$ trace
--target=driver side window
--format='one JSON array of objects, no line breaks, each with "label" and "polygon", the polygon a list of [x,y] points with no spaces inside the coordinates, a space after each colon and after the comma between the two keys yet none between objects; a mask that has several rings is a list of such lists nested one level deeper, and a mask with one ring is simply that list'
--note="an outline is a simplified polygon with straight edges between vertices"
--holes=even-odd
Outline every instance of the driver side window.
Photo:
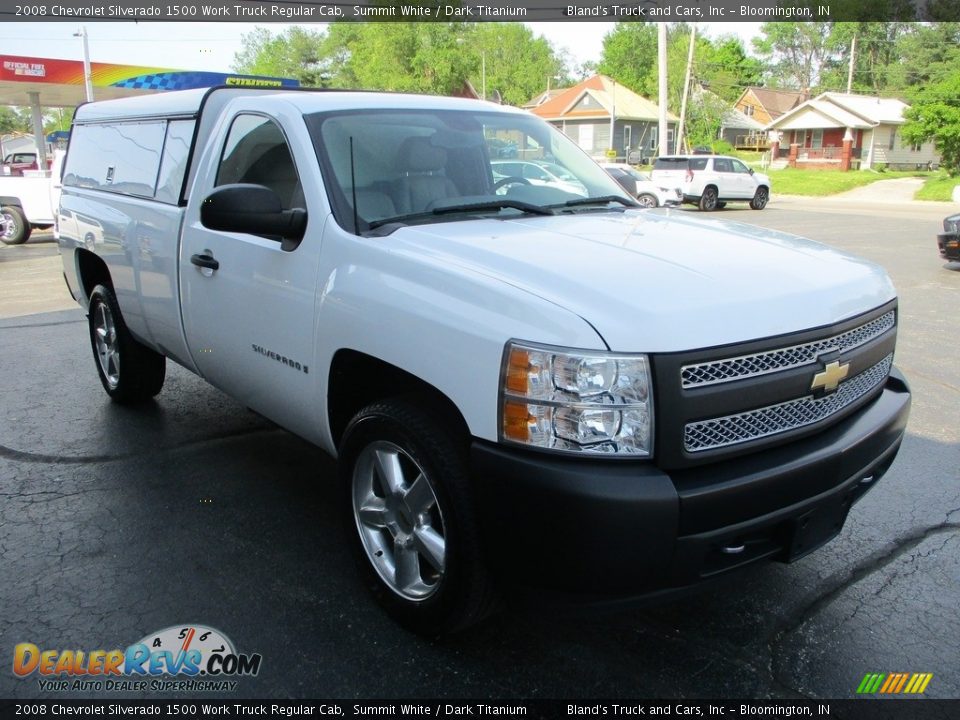
[{"label": "driver side window", "polygon": [[235,183],[250,183],[266,186],[278,194],[284,211],[296,207],[305,207],[304,195],[288,143],[279,126],[271,120],[260,115],[242,114],[233,119],[216,177],[216,186]]}]

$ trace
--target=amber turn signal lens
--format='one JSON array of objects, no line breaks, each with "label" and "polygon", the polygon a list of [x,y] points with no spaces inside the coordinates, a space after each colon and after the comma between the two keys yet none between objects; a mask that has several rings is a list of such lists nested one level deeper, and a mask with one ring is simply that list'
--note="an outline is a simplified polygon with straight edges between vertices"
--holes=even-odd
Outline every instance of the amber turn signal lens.
[{"label": "amber turn signal lens", "polygon": [[512,401],[505,401],[503,408],[502,424],[503,426],[503,436],[511,440],[525,442],[530,439],[530,416],[526,404]]},{"label": "amber turn signal lens", "polygon": [[506,375],[506,388],[510,391],[522,395],[527,394],[529,385],[529,373],[531,368],[530,361],[530,353],[525,350],[515,348],[510,351],[507,364]]}]

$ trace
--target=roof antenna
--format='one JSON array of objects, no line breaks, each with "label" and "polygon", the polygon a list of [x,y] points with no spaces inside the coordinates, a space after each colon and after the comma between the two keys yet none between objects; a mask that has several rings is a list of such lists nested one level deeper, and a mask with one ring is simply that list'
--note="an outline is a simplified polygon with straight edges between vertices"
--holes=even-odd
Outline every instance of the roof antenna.
[{"label": "roof antenna", "polygon": [[354,151],[353,136],[350,136],[349,143],[352,195],[354,230],[355,235],[360,235],[359,230],[355,174]]}]

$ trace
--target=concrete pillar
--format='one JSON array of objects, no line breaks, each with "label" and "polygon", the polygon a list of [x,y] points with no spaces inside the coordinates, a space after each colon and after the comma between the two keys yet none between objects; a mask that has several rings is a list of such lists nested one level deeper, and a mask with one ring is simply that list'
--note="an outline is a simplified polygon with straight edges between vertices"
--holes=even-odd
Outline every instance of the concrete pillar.
[{"label": "concrete pillar", "polygon": [[38,168],[41,170],[47,170],[46,142],[43,127],[42,111],[38,92],[29,92],[28,96],[31,109],[33,129],[36,144],[38,160]]},{"label": "concrete pillar", "polygon": [[793,168],[797,167],[797,162],[799,151],[799,143],[790,143],[788,165]]}]

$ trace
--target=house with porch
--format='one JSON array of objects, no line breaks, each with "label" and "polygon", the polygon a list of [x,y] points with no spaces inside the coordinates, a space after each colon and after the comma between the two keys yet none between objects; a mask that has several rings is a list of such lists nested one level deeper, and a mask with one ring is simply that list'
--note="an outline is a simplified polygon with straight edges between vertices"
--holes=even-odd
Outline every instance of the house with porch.
[{"label": "house with porch", "polygon": [[[633,160],[637,162],[657,155],[659,148],[658,124],[659,108],[657,104],[639,95],[623,85],[604,75],[595,75],[529,109],[534,114],[548,121],[557,127],[593,157],[606,159],[608,149],[615,152],[617,161]],[[668,139],[671,149],[679,118],[668,112]]]},{"label": "house with porch", "polygon": [[940,161],[932,141],[917,145],[903,141],[899,131],[905,122],[904,111],[910,106],[898,99],[852,94],[826,92],[799,105],[768,124],[766,128],[773,138],[774,161],[785,159],[790,166],[846,169],[855,168],[867,169],[882,165],[895,169],[919,169],[937,166]]}]

